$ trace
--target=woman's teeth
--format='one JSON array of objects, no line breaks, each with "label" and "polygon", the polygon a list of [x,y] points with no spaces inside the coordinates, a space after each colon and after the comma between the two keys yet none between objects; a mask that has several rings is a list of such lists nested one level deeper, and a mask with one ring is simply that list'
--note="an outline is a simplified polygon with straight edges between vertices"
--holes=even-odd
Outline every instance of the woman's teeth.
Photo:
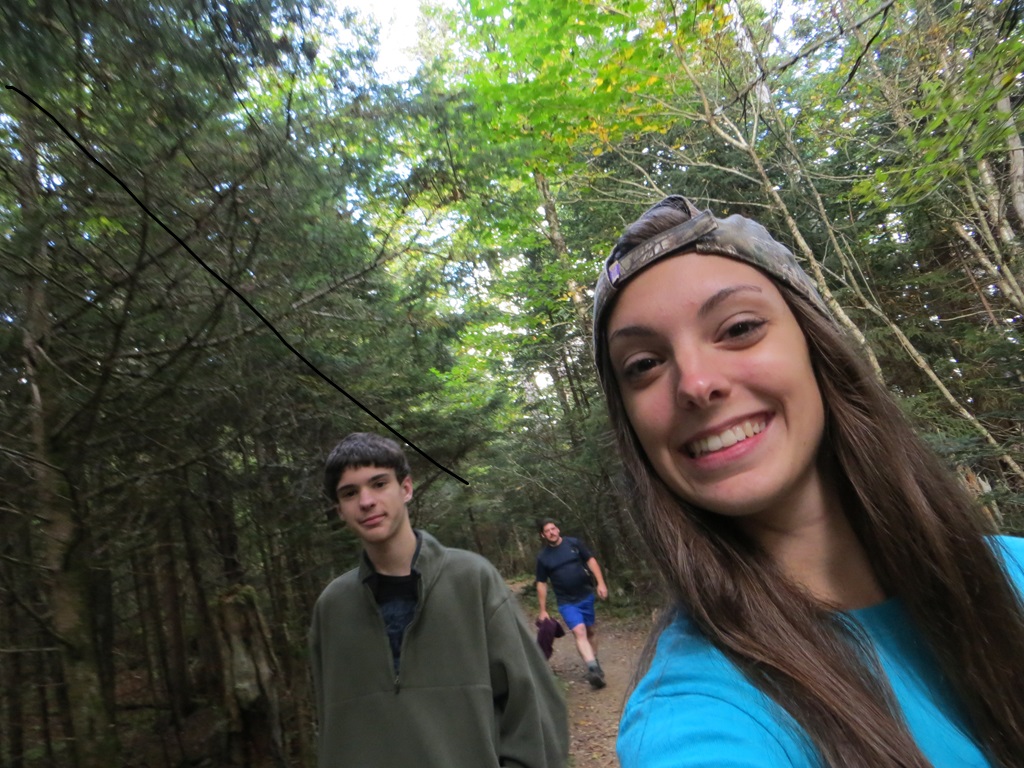
[{"label": "woman's teeth", "polygon": [[761,432],[767,424],[763,421],[752,422],[748,420],[739,425],[727,429],[720,433],[695,440],[687,445],[687,451],[695,458],[727,448],[733,445]]}]

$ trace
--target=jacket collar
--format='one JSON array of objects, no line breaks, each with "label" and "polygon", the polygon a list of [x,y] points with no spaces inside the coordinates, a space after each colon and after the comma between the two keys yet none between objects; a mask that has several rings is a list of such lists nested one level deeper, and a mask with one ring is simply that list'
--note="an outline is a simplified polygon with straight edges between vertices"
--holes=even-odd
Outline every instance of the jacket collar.
[{"label": "jacket collar", "polygon": [[[422,530],[414,529],[417,545],[412,564],[412,572],[420,574],[420,582],[424,590],[429,589],[439,574],[443,563],[446,557],[447,549],[430,534]],[[358,579],[363,583],[377,574],[364,550],[360,560]]]}]

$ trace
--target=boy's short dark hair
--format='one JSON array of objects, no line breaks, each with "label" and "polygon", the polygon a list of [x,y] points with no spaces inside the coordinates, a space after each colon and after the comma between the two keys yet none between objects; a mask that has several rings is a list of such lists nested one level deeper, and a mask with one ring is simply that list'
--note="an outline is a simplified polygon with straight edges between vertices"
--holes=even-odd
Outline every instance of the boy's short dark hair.
[{"label": "boy's short dark hair", "polygon": [[350,433],[333,448],[326,461],[324,473],[324,493],[333,503],[337,503],[337,486],[343,473],[346,469],[374,466],[393,469],[399,482],[410,476],[410,467],[404,452],[397,442],[373,433],[357,433]]},{"label": "boy's short dark hair", "polygon": [[543,518],[538,521],[537,526],[537,534],[542,535],[545,527],[549,524],[555,524],[557,528],[558,524],[557,521],[551,518]]}]

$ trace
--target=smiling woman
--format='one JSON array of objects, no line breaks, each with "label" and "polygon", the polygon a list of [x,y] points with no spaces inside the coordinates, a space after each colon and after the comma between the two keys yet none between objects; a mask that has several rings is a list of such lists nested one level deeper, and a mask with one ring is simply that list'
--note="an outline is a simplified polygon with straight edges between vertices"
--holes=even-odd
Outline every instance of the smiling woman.
[{"label": "smiling woman", "polygon": [[621,454],[638,500],[638,520],[672,595],[671,609],[652,638],[622,721],[618,750],[623,768],[722,766],[737,768],[900,766],[951,768],[1018,765],[1024,750],[1024,617],[1019,589],[1024,582],[1024,542],[987,535],[981,516],[954,476],[919,440],[888,393],[840,330],[794,256],[758,224],[738,215],[720,219],[674,195],[649,209],[619,240],[599,278],[595,294],[595,356]]},{"label": "smiling woman", "polygon": [[766,276],[744,263],[714,255],[664,260],[639,274],[611,311],[608,323],[610,359],[629,419],[649,461],[672,490],[695,505],[720,514],[767,516],[765,524],[776,525],[782,513],[793,523],[818,517],[832,505],[816,463],[824,426],[823,407],[803,335],[781,295]]}]

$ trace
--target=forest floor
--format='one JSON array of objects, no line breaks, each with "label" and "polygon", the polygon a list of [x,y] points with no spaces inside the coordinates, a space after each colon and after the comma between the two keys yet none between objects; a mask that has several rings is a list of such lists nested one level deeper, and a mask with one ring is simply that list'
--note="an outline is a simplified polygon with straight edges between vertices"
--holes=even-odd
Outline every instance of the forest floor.
[{"label": "forest floor", "polygon": [[600,603],[597,607],[597,624],[598,656],[605,674],[607,685],[604,689],[594,690],[584,678],[585,668],[578,654],[572,637],[568,635],[555,641],[554,652],[550,661],[553,670],[565,690],[569,709],[571,743],[570,752],[572,768],[618,768],[615,745],[620,716],[624,705],[627,687],[647,635],[645,623],[636,620],[602,616]]},{"label": "forest floor", "polygon": [[[628,684],[639,658],[651,624],[651,615],[616,615],[607,603],[598,602],[596,609],[597,652],[608,685],[603,689],[594,690],[585,679],[585,668],[570,634],[555,640],[550,665],[565,693],[569,711],[571,768],[618,768],[615,747],[619,721],[625,701]],[[531,581],[521,580],[509,585],[518,596],[529,626],[533,628],[537,615],[537,604]],[[559,618],[553,599],[549,597],[549,609],[553,618]]]}]

